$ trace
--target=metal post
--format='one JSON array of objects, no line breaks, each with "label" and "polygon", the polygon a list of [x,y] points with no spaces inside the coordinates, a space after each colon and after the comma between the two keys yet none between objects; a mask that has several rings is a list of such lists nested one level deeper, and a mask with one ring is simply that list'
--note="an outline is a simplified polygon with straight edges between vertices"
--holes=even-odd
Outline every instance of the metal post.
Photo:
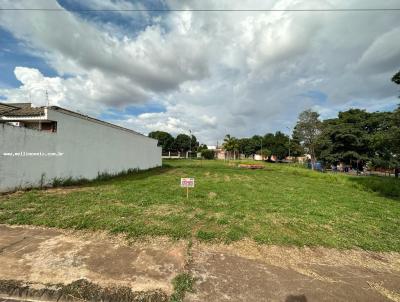
[{"label": "metal post", "polygon": [[192,142],[192,133],[190,129],[189,128],[190,136],[190,151],[189,156],[190,154],[190,158],[191,160],[191,156]]},{"label": "metal post", "polygon": [[291,153],[290,144],[291,143],[290,132],[291,129],[289,127],[285,127],[289,130],[289,136],[288,134],[289,142],[289,159],[291,157]]}]

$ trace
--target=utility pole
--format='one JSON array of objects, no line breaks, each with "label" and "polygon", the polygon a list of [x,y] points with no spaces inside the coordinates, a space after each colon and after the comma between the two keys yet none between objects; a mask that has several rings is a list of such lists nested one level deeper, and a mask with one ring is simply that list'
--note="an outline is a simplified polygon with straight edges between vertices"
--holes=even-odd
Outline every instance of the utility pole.
[{"label": "utility pole", "polygon": [[290,132],[291,129],[289,127],[285,127],[289,130],[289,136],[288,134],[289,140],[289,159],[291,156],[291,151],[290,147],[291,143]]},{"label": "utility pole", "polygon": [[190,138],[190,149],[189,154],[191,160],[192,145],[192,133],[190,129],[189,128]]},{"label": "utility pole", "polygon": [[262,147],[263,149],[263,143],[262,138],[260,141],[261,149],[260,153],[261,157],[262,162],[263,160],[263,152]]},{"label": "utility pole", "polygon": [[47,108],[49,106],[49,102],[48,91],[47,90],[45,92],[46,96],[46,100]]}]

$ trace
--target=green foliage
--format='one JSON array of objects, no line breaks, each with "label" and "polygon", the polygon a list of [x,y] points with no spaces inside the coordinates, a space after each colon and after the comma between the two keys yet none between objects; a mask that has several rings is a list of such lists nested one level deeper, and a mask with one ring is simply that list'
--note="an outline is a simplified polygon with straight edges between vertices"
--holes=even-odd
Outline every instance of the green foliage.
[{"label": "green foliage", "polygon": [[[260,154],[261,150],[265,157],[273,155],[277,156],[280,159],[282,159],[289,155],[289,136],[286,135],[279,131],[274,134],[272,133],[268,133],[263,136],[255,135],[250,138],[242,138],[238,139],[229,135],[229,134],[225,137],[223,146],[225,150],[230,153],[243,154],[248,157],[249,157],[255,154]],[[290,141],[291,155],[298,156],[304,154],[303,150],[300,145],[298,139],[294,139]]]},{"label": "green foliage", "polygon": [[294,135],[304,147],[311,157],[312,161],[315,161],[317,144],[321,131],[322,124],[319,118],[319,114],[310,110],[306,110],[299,114],[297,123],[294,129]]},{"label": "green foliage", "polygon": [[166,152],[173,151],[174,147],[174,144],[175,140],[172,135],[166,132],[162,131],[153,131],[155,132],[150,132],[148,136],[150,137],[158,140],[158,146],[161,146],[162,148],[162,152]]},{"label": "green foliage", "polygon": [[199,230],[197,233],[197,238],[204,241],[210,241],[216,238],[217,237],[215,232],[202,230]]},{"label": "green foliage", "polygon": [[85,178],[74,178],[70,177],[64,178],[53,178],[52,183],[51,182],[52,187],[61,187],[76,186],[83,185],[99,181],[105,181],[113,179],[113,178],[127,176],[138,172],[140,170],[136,169],[132,169],[131,167],[131,169],[120,171],[122,172],[116,173],[112,173],[104,172],[98,173],[98,175],[95,179],[91,180],[89,180]]},{"label": "green foliage", "polygon": [[261,151],[261,149],[258,151],[256,153],[262,156],[264,157],[262,158],[267,158],[272,155],[272,152],[269,150],[265,148],[264,147]]},{"label": "green foliage", "polygon": [[238,141],[238,147],[240,151],[241,154],[243,154],[248,157],[256,153],[256,151],[259,147],[260,149],[260,140],[258,141],[252,138],[240,138]]},{"label": "green foliage", "polygon": [[266,155],[263,156],[266,156],[274,155],[276,156],[280,159],[282,159],[289,155],[289,136],[288,136],[283,133],[279,131],[278,131],[274,134],[270,133],[266,134],[263,138],[263,152],[264,154],[264,149],[266,149]]},{"label": "green foliage", "polygon": [[397,84],[400,85],[400,71],[398,72],[392,77],[392,81]]},{"label": "green foliage", "polygon": [[197,152],[202,152],[203,150],[207,150],[208,148],[206,144],[202,144],[198,146],[200,147],[197,148]]},{"label": "green foliage", "polygon": [[55,177],[57,178],[53,178],[52,183],[51,182],[52,187],[65,187],[72,186],[83,185],[91,181],[85,178],[74,178],[70,177],[64,178],[59,178]]},{"label": "green foliage", "polygon": [[227,134],[224,139],[223,148],[227,151],[232,151],[230,152],[237,151],[239,148],[239,142],[237,138],[229,136],[231,135],[229,134]]},{"label": "green foliage", "polygon": [[[158,140],[158,146],[162,147],[162,153],[173,152],[182,152],[184,153],[190,150],[196,151],[199,146],[199,142],[197,140],[196,136],[192,135],[190,136],[186,134],[180,134],[175,138],[170,134],[166,132],[162,131],[153,131],[155,132],[150,132],[148,136]],[[204,147],[206,145],[203,145],[203,149]]]},{"label": "green foliage", "polygon": [[319,159],[329,164],[341,162],[350,165],[362,167],[365,163],[369,163],[371,167],[393,168],[399,164],[396,158],[396,143],[396,123],[394,119],[396,113],[386,112],[377,112],[369,113],[364,110],[353,109],[344,112],[340,112],[337,118],[326,120],[322,123],[322,131],[318,138],[317,143],[316,152]]},{"label": "green foliage", "polygon": [[201,155],[204,159],[211,160],[215,158],[215,154],[214,150],[210,150],[206,149],[201,151]]},{"label": "green foliage", "polygon": [[194,278],[188,273],[183,273],[178,275],[173,279],[172,283],[174,288],[174,292],[170,298],[170,302],[182,302],[185,296],[186,292],[193,292]]},{"label": "green foliage", "polygon": [[192,135],[191,136],[184,134],[180,134],[176,137],[175,142],[175,148],[177,151],[186,152],[190,150],[194,153],[199,145],[196,136]]}]

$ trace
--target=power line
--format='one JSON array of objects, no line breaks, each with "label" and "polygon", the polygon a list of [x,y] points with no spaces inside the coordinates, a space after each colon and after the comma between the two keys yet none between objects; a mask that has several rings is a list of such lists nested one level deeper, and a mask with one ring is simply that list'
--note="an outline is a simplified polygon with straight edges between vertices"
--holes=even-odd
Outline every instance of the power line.
[{"label": "power line", "polygon": [[0,8],[0,11],[4,11],[29,12],[33,11],[56,12],[378,12],[399,11],[400,13],[400,8],[349,8],[327,9],[74,9],[52,8]]}]

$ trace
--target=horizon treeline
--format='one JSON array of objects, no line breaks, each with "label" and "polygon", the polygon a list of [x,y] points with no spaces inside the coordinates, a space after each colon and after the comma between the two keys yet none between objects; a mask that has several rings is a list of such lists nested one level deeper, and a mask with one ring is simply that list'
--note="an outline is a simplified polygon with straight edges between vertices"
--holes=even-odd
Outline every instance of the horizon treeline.
[{"label": "horizon treeline", "polygon": [[[400,167],[400,103],[397,108],[392,111],[376,112],[368,112],[364,109],[353,108],[339,113],[336,118],[321,120],[319,114],[309,109],[300,113],[292,134],[289,136],[280,131],[263,135],[255,135],[251,137],[237,138],[227,134],[222,145],[225,150],[232,154],[243,154],[248,157],[258,153],[266,157],[273,155],[282,160],[288,156],[302,156],[306,153],[310,155],[312,164],[319,160],[326,165],[341,163],[358,167],[367,164],[373,167],[391,168]],[[203,143],[201,146],[194,135],[179,134],[176,138],[164,131],[150,132],[149,136],[158,140],[163,152],[186,152],[190,150],[197,152],[208,148]],[[400,86],[400,71],[390,79],[396,84]]]}]

